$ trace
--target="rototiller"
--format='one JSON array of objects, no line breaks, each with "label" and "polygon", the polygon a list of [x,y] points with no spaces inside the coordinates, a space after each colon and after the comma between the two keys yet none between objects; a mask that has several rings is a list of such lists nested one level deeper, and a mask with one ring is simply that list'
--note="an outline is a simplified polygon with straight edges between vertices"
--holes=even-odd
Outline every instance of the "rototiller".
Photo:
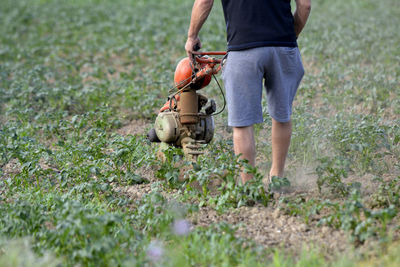
[{"label": "rototiller", "polygon": [[[213,76],[223,95],[223,91],[214,75],[220,71],[223,63],[224,57],[208,57],[211,56],[225,56],[227,52],[194,52],[194,57],[192,61],[187,57],[181,60],[176,67],[174,78],[174,87],[170,90],[171,94],[164,105],[159,112],[155,122],[154,128],[149,131],[148,138],[152,142],[161,142],[160,150],[164,150],[169,146],[182,147],[187,160],[196,160],[198,155],[202,154],[202,148],[204,144],[208,144],[212,139],[214,135],[214,121],[213,116],[221,112],[216,113],[216,102],[197,92],[209,84]],[[221,111],[225,106],[225,97],[224,100],[224,106]]]}]

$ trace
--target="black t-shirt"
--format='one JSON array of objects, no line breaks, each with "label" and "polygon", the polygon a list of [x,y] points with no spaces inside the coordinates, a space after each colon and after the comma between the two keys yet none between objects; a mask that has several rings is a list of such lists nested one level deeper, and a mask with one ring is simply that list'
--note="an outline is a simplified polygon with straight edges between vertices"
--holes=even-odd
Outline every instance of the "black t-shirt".
[{"label": "black t-shirt", "polygon": [[228,51],[233,50],[240,50],[264,46],[278,46],[297,47],[296,37],[294,29],[294,21],[291,9],[290,0],[221,0],[224,12],[227,30]]}]

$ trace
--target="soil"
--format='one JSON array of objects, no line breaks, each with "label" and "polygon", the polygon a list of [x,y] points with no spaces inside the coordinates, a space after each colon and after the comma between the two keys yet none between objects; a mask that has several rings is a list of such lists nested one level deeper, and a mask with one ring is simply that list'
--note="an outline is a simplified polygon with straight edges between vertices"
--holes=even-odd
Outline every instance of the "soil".
[{"label": "soil", "polygon": [[21,169],[21,166],[18,160],[16,159],[11,159],[10,161],[3,166],[1,166],[3,172],[3,176],[1,177],[0,178],[4,180],[12,176],[13,175],[20,173]]},{"label": "soil", "polygon": [[[17,159],[11,159],[10,161],[3,166],[0,165],[1,170],[3,174],[0,177],[0,181],[2,180],[6,180],[12,176],[19,173],[21,170],[21,166],[18,161]],[[0,196],[2,195],[4,194],[5,190],[1,184],[0,185]],[[1,201],[1,197],[0,197],[0,201]]]},{"label": "soil", "polygon": [[[225,222],[238,227],[236,232],[239,237],[249,238],[259,244],[269,248],[278,247],[283,247],[295,251],[300,251],[304,244],[311,244],[318,249],[333,252],[341,252],[346,250],[350,245],[346,234],[341,231],[328,227],[318,227],[312,224],[308,225],[299,217],[285,215],[279,208],[277,204],[266,207],[259,205],[251,207],[243,207],[226,211],[222,214],[218,214],[214,209],[207,207],[203,207],[197,212],[190,215],[188,219],[194,227],[203,227],[208,226],[214,223]],[[295,194],[306,192],[310,198],[317,193],[316,182],[317,177],[310,174],[310,170],[297,170],[293,185],[295,189]],[[145,178],[151,182],[147,184],[136,185],[123,188],[119,188],[120,192],[128,196],[133,199],[137,200],[152,191],[151,183],[157,180],[151,170],[146,170],[140,174]],[[140,121],[133,121],[117,131],[123,135],[132,134],[143,135],[145,130],[151,128],[151,122],[139,120]],[[175,192],[164,192],[163,195],[168,199],[172,199]],[[228,129],[223,128],[223,133],[215,133],[226,137],[231,134]]]},{"label": "soil", "polygon": [[[252,207],[244,207],[228,210],[222,214],[218,214],[214,209],[207,207],[200,208],[198,212],[191,214],[188,219],[194,227],[203,227],[220,222],[226,222],[237,227],[237,235],[246,238],[253,240],[258,244],[270,248],[279,248],[283,247],[295,252],[300,252],[304,246],[311,246],[320,250],[329,252],[328,255],[333,255],[337,253],[341,253],[352,247],[349,241],[348,234],[340,230],[325,226],[320,227],[313,221],[307,224],[299,217],[286,215],[279,208],[278,200],[275,203],[267,207],[256,205]],[[294,197],[300,195],[306,199],[310,199],[314,197],[321,197],[317,190],[316,183],[317,178],[312,169],[304,169],[300,168],[292,171],[291,183],[295,191],[288,197]],[[150,182],[147,183],[123,187],[114,187],[120,193],[134,200],[139,200],[144,196],[153,190],[152,184],[158,181],[154,174],[154,169],[144,167],[138,170],[138,174]],[[128,123],[117,131],[120,135],[145,135],[152,125],[151,122],[144,120],[136,120]],[[3,179],[19,172],[20,168],[19,164],[17,160],[12,160],[3,167]],[[369,195],[374,187],[371,176],[365,175],[361,177],[349,177],[349,181],[363,181],[363,187],[365,184],[365,193]],[[173,190],[168,192],[163,191],[162,193],[168,200],[173,200],[178,192]],[[216,136],[220,135],[227,139],[231,134],[228,129],[223,128],[220,133],[216,133]],[[393,222],[395,227],[399,220],[399,216]],[[398,238],[399,232],[397,229],[394,236]],[[42,161],[41,165],[45,165]]]},{"label": "soil", "polygon": [[320,227],[305,224],[300,218],[283,214],[281,210],[277,207],[253,206],[255,207],[243,207],[231,210],[220,215],[218,215],[216,211],[209,208],[203,208],[197,213],[193,214],[190,218],[191,222],[197,226],[207,226],[213,223],[224,221],[230,224],[238,226],[237,234],[242,237],[249,238],[259,244],[269,248],[274,247],[283,247],[295,251],[300,251],[305,244],[312,244],[315,248],[332,252],[345,251],[350,244],[345,234],[341,230],[337,230],[329,227]]},{"label": "soil", "polygon": [[[237,235],[241,237],[248,238],[268,248],[283,247],[297,253],[301,251],[304,246],[311,246],[327,253],[333,256],[338,253],[342,253],[353,247],[349,239],[349,234],[337,229],[326,226],[317,226],[317,222],[312,220],[307,225],[301,217],[285,215],[279,207],[278,201],[274,202],[276,203],[266,207],[259,205],[228,210],[222,214],[218,214],[214,209],[207,207],[200,208],[198,212],[191,214],[188,219],[194,227],[205,227],[218,222],[226,222],[237,227]],[[305,200],[321,196],[317,189],[315,167],[292,169],[290,172],[290,178],[294,192],[287,196],[295,198],[301,195]],[[135,199],[139,199],[152,191],[151,183],[157,181],[152,170],[147,169],[140,173],[145,178],[151,182],[149,184],[129,186],[125,188],[121,188],[121,192],[130,197]],[[152,122],[141,120],[137,120],[130,123],[117,131],[123,135],[131,134],[144,135],[146,131],[152,127]],[[366,174],[362,176],[355,176],[347,178],[346,182],[353,182],[358,181],[362,182],[362,192],[366,195],[370,194],[377,188],[373,181],[374,176]],[[217,130],[215,136],[219,138],[228,139],[233,135],[230,129],[221,125]],[[168,199],[174,199],[175,191],[162,193]],[[262,155],[257,158],[257,162],[265,162],[265,156]],[[399,231],[395,231],[393,238],[398,237]],[[372,245],[367,242],[364,247]],[[393,222],[396,226],[397,217]],[[267,170],[261,169],[261,172]]]},{"label": "soil", "polygon": [[137,120],[129,122],[121,128],[117,130],[117,132],[118,134],[126,136],[127,135],[146,135],[147,133],[147,129],[150,129],[152,125],[149,121],[143,120]]}]

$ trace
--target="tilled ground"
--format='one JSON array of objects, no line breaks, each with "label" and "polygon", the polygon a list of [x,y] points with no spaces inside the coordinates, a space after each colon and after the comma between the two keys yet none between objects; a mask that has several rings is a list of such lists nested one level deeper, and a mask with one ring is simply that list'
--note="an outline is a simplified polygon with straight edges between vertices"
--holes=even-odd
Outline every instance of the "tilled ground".
[{"label": "tilled ground", "polygon": [[[351,247],[349,239],[349,235],[341,230],[326,226],[317,226],[315,221],[311,221],[307,225],[301,217],[287,215],[279,208],[278,199],[268,207],[258,205],[251,207],[243,207],[226,211],[222,214],[218,214],[216,210],[208,207],[203,207],[197,212],[190,215],[189,219],[194,227],[199,227],[208,226],[214,223],[222,222],[226,222],[237,227],[237,234],[242,237],[248,238],[261,245],[268,247],[284,247],[291,250],[298,251],[305,245],[309,245],[317,248],[323,251],[336,252],[343,252]],[[307,200],[321,196],[317,190],[316,182],[317,178],[311,169],[298,169],[290,172],[294,175],[291,177],[292,187],[296,190],[287,197],[294,198],[300,195]],[[119,189],[123,194],[135,199],[139,199],[152,191],[152,182],[157,181],[152,170],[144,169],[139,173],[151,183],[131,186]],[[133,121],[118,131],[122,135],[134,134],[141,135],[146,134],[148,129],[152,127],[152,123],[141,120],[139,121]],[[373,186],[366,177],[349,177],[349,181],[363,180],[363,192],[370,195]],[[168,199],[173,199],[175,191],[161,193]],[[229,134],[224,127],[222,135],[226,138]],[[217,131],[216,135],[222,134]]]},{"label": "tilled ground", "polygon": [[[194,227],[204,227],[221,222],[226,222],[237,227],[237,235],[241,237],[248,238],[268,248],[281,247],[297,252],[301,251],[303,246],[312,246],[322,251],[327,251],[329,255],[346,251],[352,246],[349,241],[348,234],[340,230],[325,226],[317,226],[315,221],[311,221],[307,225],[301,217],[287,215],[279,208],[278,199],[274,199],[277,200],[266,207],[257,204],[251,207],[247,206],[228,210],[221,214],[209,207],[203,207],[197,212],[190,214],[188,219]],[[306,199],[311,199],[319,196],[316,187],[316,179],[315,175],[307,174],[309,170],[299,170],[293,179],[292,184],[296,191],[287,196],[292,198],[300,195]],[[154,170],[149,168],[143,168],[138,171],[142,177],[149,181],[149,183],[135,185],[123,187],[114,187],[117,191],[133,200],[139,200],[146,195],[152,192],[153,188],[152,183],[159,181],[154,176]],[[141,120],[139,121],[133,121],[119,130],[118,133],[122,135],[141,135],[146,133],[151,126],[149,122]],[[13,160],[3,167],[4,177],[9,177],[19,172],[20,167],[17,161]],[[168,199],[173,201],[178,190],[173,190],[168,192],[164,191],[160,192]],[[369,184],[367,192],[371,191],[372,185]],[[398,216],[394,223],[400,221]]]},{"label": "tilled ground", "polygon": [[[282,247],[295,251],[301,251],[302,246],[307,245],[311,245],[323,251],[336,252],[346,251],[350,244],[346,234],[342,230],[337,230],[327,226],[319,227],[312,223],[308,226],[300,217],[285,215],[276,204],[266,207],[259,205],[250,207],[246,206],[235,209],[231,209],[219,214],[216,210],[209,207],[203,207],[197,212],[191,214],[188,219],[194,227],[206,227],[218,222],[225,222],[237,227],[237,235],[244,238],[248,238],[254,241],[258,244],[269,248]],[[138,200],[147,194],[152,193],[152,188],[151,183],[118,188],[121,193],[133,199]],[[171,192],[161,192],[168,199],[173,200],[175,191]],[[145,178],[153,180],[150,176]]]},{"label": "tilled ground", "polygon": [[[267,207],[256,205],[252,207],[243,207],[236,209],[232,209],[220,214],[214,209],[207,207],[200,208],[199,211],[192,214],[188,218],[194,227],[203,227],[208,226],[214,223],[225,222],[237,227],[237,235],[243,237],[253,240],[257,243],[265,246],[269,248],[278,247],[284,247],[291,250],[298,251],[306,244],[311,245],[320,249],[333,252],[344,251],[350,245],[347,236],[343,231],[324,226],[320,227],[305,224],[301,218],[294,216],[285,215],[279,208],[277,204]],[[157,181],[155,180],[152,170],[142,170],[141,175],[145,178],[150,181],[150,183],[130,186],[118,189],[123,194],[128,196],[133,199],[138,200],[152,191],[151,183]],[[118,132],[123,135],[132,134],[142,134],[151,127],[151,124],[141,121],[135,121],[120,129]],[[315,182],[315,177],[308,177],[306,186],[302,183],[293,183],[304,195],[304,190],[308,189],[310,194],[315,194],[315,186],[311,187],[311,183]],[[173,199],[173,193],[162,192],[169,199]]]},{"label": "tilled ground", "polygon": [[312,245],[323,250],[336,251],[344,251],[348,245],[348,241],[345,234],[341,231],[333,229],[329,227],[317,227],[314,225],[306,225],[300,218],[284,215],[280,209],[276,207],[253,206],[255,207],[243,207],[229,211],[220,215],[217,214],[216,211],[209,208],[203,208],[197,213],[190,218],[194,225],[201,226],[206,226],[216,222],[224,221],[238,227],[237,234],[243,237],[249,238],[259,244],[269,247],[284,247],[297,251],[306,244]]}]

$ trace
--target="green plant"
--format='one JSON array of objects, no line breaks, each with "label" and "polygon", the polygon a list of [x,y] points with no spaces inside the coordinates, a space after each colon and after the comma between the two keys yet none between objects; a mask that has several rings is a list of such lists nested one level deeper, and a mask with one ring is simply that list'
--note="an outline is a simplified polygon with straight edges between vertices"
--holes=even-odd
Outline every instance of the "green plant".
[{"label": "green plant", "polygon": [[[330,251],[297,250],[298,244],[286,243],[286,247],[265,249],[242,237],[228,223],[218,223],[205,226],[191,225],[189,233],[181,236],[173,233],[171,224],[198,210],[223,213],[241,206],[255,205],[254,209],[275,204],[260,179],[271,163],[270,131],[272,123],[265,98],[263,104],[264,124],[255,126],[257,137],[257,168],[253,168],[233,155],[230,129],[226,126],[227,110],[215,118],[215,138],[195,164],[183,161],[180,150],[169,147],[165,163],[156,159],[156,147],[145,141],[144,132],[150,126],[172,87],[174,66],[186,54],[183,48],[192,2],[180,0],[159,1],[103,0],[0,0],[0,241],[0,267],[15,260],[31,261],[31,265],[102,266],[191,265],[262,266],[269,265],[285,266],[340,265]],[[398,182],[400,132],[398,116],[400,110],[398,28],[400,7],[395,0],[371,1],[346,0],[330,1],[315,0],[310,20],[298,40],[306,73],[294,102],[292,142],[286,166],[288,176],[295,186],[304,179],[309,179],[308,169],[318,167],[321,194],[316,196],[311,192],[280,197],[279,207],[289,216],[297,216],[313,227],[318,222],[344,230],[357,244],[366,243],[371,244],[343,258],[346,265],[364,265],[373,254],[372,263],[398,266],[397,243],[393,252],[380,250],[370,241],[379,240],[390,248],[390,235],[398,236]],[[225,27],[221,5],[215,5],[202,34],[203,50],[226,50]],[[357,185],[346,182],[366,175],[381,177],[370,195],[353,192]],[[218,88],[212,84],[201,92],[215,99],[219,107],[222,102]],[[161,262],[151,260],[149,251],[159,244],[164,251]],[[242,170],[252,173],[255,178],[244,186],[239,183],[239,174]],[[160,179],[150,185],[142,184],[152,180],[155,173]],[[188,166],[189,170],[181,171],[181,165]],[[330,156],[318,162],[323,155]]]},{"label": "green plant", "polygon": [[155,174],[157,178],[166,180],[167,184],[173,188],[178,187],[183,184],[179,181],[180,169],[184,164],[183,163],[180,167],[178,162],[183,161],[183,153],[181,149],[175,148],[170,146],[160,151],[166,159],[162,159],[161,164]]},{"label": "green plant", "polygon": [[[171,249],[171,253],[167,266],[199,265],[204,266],[262,266],[267,263],[265,257],[264,259],[262,253],[252,241],[235,237],[235,229],[225,223],[219,223],[207,229],[196,229],[194,232],[180,240],[180,244],[176,247]],[[223,233],[220,235],[216,233]]]},{"label": "green plant", "polygon": [[379,210],[370,210],[366,208],[362,202],[361,196],[359,190],[353,190],[349,198],[343,205],[337,204],[332,205],[333,209],[332,213],[322,218],[319,223],[322,224],[327,224],[351,232],[351,239],[357,244],[362,243],[373,236],[385,241],[388,235],[387,228],[387,224],[396,216],[397,212],[396,208],[394,206],[390,206],[387,208]]},{"label": "green plant", "polygon": [[61,264],[59,260],[55,259],[55,257],[49,253],[45,253],[41,256],[36,255],[32,249],[30,240],[26,239],[21,239],[17,240],[0,240],[0,267],[13,266],[20,266],[35,267],[39,266],[43,267],[48,266],[58,266]]},{"label": "green plant", "polygon": [[268,186],[269,187],[269,191],[273,192],[274,191],[278,191],[278,192],[285,189],[286,188],[290,187],[291,184],[289,180],[285,177],[272,176],[271,179],[271,181]]},{"label": "green plant", "polygon": [[389,152],[391,148],[389,139],[387,133],[387,127],[381,124],[381,122],[372,116],[364,115],[359,115],[352,118],[348,118],[339,113],[335,118],[335,124],[330,135],[334,148],[338,151],[351,162],[353,166],[363,172],[369,171],[375,173],[385,168],[385,166],[379,165],[383,163],[378,160],[387,152]]},{"label": "green plant", "polygon": [[317,184],[320,194],[323,188],[323,187],[327,187],[332,194],[337,194],[340,196],[347,196],[352,189],[353,188],[360,188],[361,184],[359,183],[355,183],[347,184],[343,183],[342,179],[347,178],[348,174],[347,170],[348,168],[348,161],[342,157],[330,158],[326,157],[319,160],[321,164],[315,169],[318,176]]},{"label": "green plant", "polygon": [[326,200],[317,199],[313,199],[307,200],[304,197],[300,196],[293,199],[286,197],[284,197],[279,200],[279,209],[285,213],[291,216],[298,216],[302,218],[306,224],[310,224],[312,220],[317,218],[321,213],[324,209],[325,211],[330,209],[331,202]]},{"label": "green plant", "polygon": [[385,181],[381,178],[377,178],[376,181],[380,183],[379,184],[377,191],[370,196],[372,208],[373,207],[388,207],[392,205],[397,206],[399,206],[400,202],[400,177],[395,178],[388,180],[390,181]]}]

